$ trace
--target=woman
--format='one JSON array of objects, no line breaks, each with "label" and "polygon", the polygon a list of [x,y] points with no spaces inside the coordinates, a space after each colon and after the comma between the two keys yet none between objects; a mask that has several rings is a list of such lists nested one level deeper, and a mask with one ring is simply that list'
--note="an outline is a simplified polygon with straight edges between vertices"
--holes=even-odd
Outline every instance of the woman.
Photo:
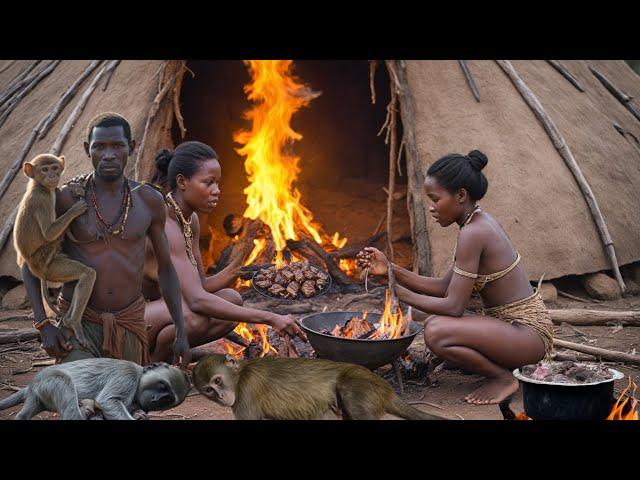
[{"label": "woman", "polygon": [[[183,315],[189,344],[193,347],[207,343],[224,336],[236,327],[237,322],[262,323],[272,327],[280,334],[297,335],[306,340],[303,332],[294,317],[243,307],[241,295],[229,287],[239,276],[242,259],[237,258],[218,274],[206,278],[199,248],[200,225],[196,212],[210,213],[217,204],[220,193],[221,168],[214,149],[200,142],[191,141],[180,144],[173,152],[164,149],[156,158],[156,173],[152,181],[166,192],[167,216],[165,228],[173,264],[177,272],[181,286]],[[167,306],[159,293],[156,261],[151,248],[147,245],[144,276],[146,297],[154,300],[147,304],[145,314],[151,361],[172,361],[172,347],[175,331]]]},{"label": "woman", "polygon": [[[480,404],[498,403],[517,391],[518,383],[510,371],[524,365],[538,362],[551,352],[553,344],[551,319],[538,292],[533,290],[518,254],[506,233],[496,219],[482,210],[476,202],[484,197],[489,183],[481,170],[487,165],[487,158],[482,152],[475,150],[466,155],[450,154],[436,161],[428,170],[424,185],[429,201],[429,212],[443,228],[456,223],[460,228],[452,264],[443,278],[423,277],[392,264],[398,285],[397,294],[400,300],[432,315],[426,322],[424,332],[425,343],[436,355],[455,364],[465,370],[476,372],[488,378],[482,386],[465,397],[469,403]],[[387,275],[387,260],[383,253],[373,248],[367,248],[359,253],[359,265],[375,275]],[[468,315],[464,313],[473,291],[480,293],[485,309],[482,315]]]}]

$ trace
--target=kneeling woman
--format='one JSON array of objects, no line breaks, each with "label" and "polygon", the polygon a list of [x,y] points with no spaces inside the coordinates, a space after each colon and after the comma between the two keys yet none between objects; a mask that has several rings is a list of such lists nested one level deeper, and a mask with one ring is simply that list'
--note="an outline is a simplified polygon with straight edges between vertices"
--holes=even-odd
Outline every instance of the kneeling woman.
[{"label": "kneeling woman", "polygon": [[[451,154],[440,159],[429,167],[424,187],[429,200],[429,213],[444,228],[456,223],[460,228],[452,264],[443,278],[423,277],[393,264],[395,276],[398,283],[397,293],[400,300],[431,315],[425,323],[424,336],[426,344],[436,355],[461,367],[489,378],[486,383],[465,397],[468,402],[478,404],[498,403],[518,390],[518,383],[510,371],[523,365],[537,363],[552,351],[553,344],[551,319],[538,292],[533,290],[519,255],[500,223],[476,204],[487,192],[488,182],[481,170],[487,165],[487,156],[476,150],[467,155]],[[368,267],[370,274],[387,275],[387,260],[383,253],[373,248],[368,248],[359,254],[359,265],[364,268]],[[484,307],[484,315],[469,315],[464,313],[472,292],[480,292]]]},{"label": "kneeling woman", "polygon": [[[238,277],[242,259],[237,259],[216,275],[206,277],[199,247],[200,226],[196,212],[210,213],[217,204],[220,192],[221,167],[212,148],[200,142],[183,142],[172,153],[165,149],[156,157],[156,173],[152,181],[166,192],[167,215],[165,229],[172,261],[179,278],[182,295],[182,308],[189,345],[193,347],[207,343],[226,335],[240,322],[268,324],[281,334],[298,335],[304,338],[304,334],[294,317],[243,307],[240,294],[229,287]],[[144,292],[147,299],[154,300],[147,304],[145,314],[151,361],[171,361],[175,331],[170,314],[158,288],[157,263],[150,245],[147,245],[144,278]]]}]

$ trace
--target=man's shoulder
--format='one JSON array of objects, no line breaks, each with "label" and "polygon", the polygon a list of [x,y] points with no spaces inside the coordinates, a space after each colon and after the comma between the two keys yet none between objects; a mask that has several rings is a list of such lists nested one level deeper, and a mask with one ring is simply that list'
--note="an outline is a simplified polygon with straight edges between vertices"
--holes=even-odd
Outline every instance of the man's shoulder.
[{"label": "man's shoulder", "polygon": [[132,192],[136,192],[148,207],[155,209],[163,207],[165,203],[164,199],[164,195],[161,189],[156,185],[146,182],[137,182],[130,179]]},{"label": "man's shoulder", "polygon": [[86,174],[78,175],[72,178],[63,184],[60,188],[59,192],[65,197],[72,198],[75,200],[82,198],[85,198],[86,189],[88,180],[91,176],[91,172]]}]

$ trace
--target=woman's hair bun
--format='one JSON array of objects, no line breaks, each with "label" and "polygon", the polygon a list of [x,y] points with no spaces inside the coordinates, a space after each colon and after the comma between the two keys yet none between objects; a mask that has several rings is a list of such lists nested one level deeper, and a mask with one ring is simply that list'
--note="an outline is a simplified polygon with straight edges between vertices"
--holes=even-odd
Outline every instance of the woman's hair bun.
[{"label": "woman's hair bun", "polygon": [[168,170],[173,154],[174,153],[167,149],[163,149],[155,158],[155,164],[158,170],[162,173],[167,174]]},{"label": "woman's hair bun", "polygon": [[488,164],[488,160],[485,154],[478,150],[472,150],[467,156],[472,167],[476,170],[480,171]]}]

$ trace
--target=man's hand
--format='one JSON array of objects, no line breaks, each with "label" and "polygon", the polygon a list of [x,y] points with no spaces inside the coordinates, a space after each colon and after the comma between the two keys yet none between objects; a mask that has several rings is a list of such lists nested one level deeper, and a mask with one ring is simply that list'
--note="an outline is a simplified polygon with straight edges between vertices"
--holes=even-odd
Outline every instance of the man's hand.
[{"label": "man's hand", "polygon": [[241,269],[243,265],[243,260],[241,255],[236,255],[234,259],[232,259],[228,265],[220,272],[225,274],[225,281],[227,285],[231,285],[242,273]]},{"label": "man's hand", "polygon": [[47,353],[50,356],[57,359],[62,358],[67,355],[72,348],[72,344],[68,341],[60,330],[50,323],[43,327],[40,331],[42,342],[42,347]]},{"label": "man's hand", "polygon": [[282,315],[274,314],[274,316],[270,323],[279,335],[289,334],[292,337],[297,336],[304,341],[307,342],[308,340],[297,319],[291,315]]},{"label": "man's hand", "polygon": [[173,347],[174,355],[173,360],[173,364],[179,364],[180,368],[186,369],[188,364],[190,363],[191,357],[190,347],[186,335],[187,334],[183,331],[176,335]]}]

